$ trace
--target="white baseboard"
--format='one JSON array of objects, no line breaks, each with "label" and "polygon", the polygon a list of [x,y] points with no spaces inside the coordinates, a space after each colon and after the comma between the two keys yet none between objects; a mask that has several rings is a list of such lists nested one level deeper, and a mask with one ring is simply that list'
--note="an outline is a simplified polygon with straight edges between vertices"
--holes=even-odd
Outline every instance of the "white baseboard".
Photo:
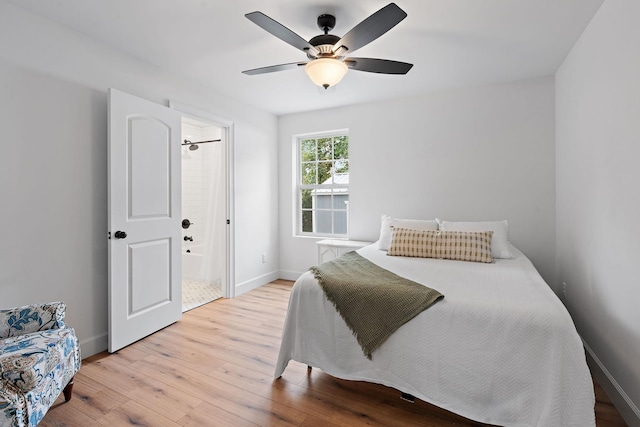
[{"label": "white baseboard", "polygon": [[249,291],[257,288],[268,283],[280,278],[278,271],[274,271],[257,277],[241,283],[236,284],[235,292],[235,296],[238,296]]},{"label": "white baseboard", "polygon": [[631,427],[640,427],[640,410],[627,394],[602,362],[597,356],[587,343],[583,339],[583,343],[588,355],[587,360],[593,374],[598,382],[602,387],[626,423]]},{"label": "white baseboard", "polygon": [[280,270],[279,273],[279,278],[285,280],[289,280],[294,281],[298,279],[304,272],[292,271],[284,270]]},{"label": "white baseboard", "polygon": [[108,333],[106,332],[98,336],[80,341],[81,358],[83,359],[92,356],[108,349]]}]

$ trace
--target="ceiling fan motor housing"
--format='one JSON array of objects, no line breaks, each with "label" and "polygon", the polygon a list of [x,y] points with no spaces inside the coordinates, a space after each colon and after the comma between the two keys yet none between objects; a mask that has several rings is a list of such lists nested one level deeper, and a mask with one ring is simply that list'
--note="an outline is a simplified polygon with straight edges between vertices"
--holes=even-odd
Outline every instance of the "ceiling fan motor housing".
[{"label": "ceiling fan motor housing", "polygon": [[[340,37],[334,35],[328,34],[324,34],[313,37],[308,43],[317,48],[320,57],[325,56],[333,56],[333,47],[340,39]],[[310,60],[316,58],[307,51],[307,55]]]},{"label": "ceiling fan motor housing", "polygon": [[342,38],[328,33],[335,27],[336,19],[333,15],[327,14],[323,14],[317,17],[317,26],[325,33],[314,37],[309,40],[309,44],[317,48],[319,55],[315,56],[311,55],[307,50],[307,57],[310,59],[314,59],[318,57],[334,57],[333,46]]},{"label": "ceiling fan motor housing", "polygon": [[320,29],[321,30],[326,34],[327,34],[334,28],[336,23],[336,19],[335,16],[328,14],[323,14],[317,17],[317,24]]}]

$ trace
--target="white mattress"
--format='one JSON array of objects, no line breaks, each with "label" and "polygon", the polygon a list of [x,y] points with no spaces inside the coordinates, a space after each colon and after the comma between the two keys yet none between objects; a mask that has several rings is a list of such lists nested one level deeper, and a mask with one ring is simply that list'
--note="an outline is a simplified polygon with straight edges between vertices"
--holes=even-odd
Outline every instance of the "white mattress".
[{"label": "white mattress", "polygon": [[310,272],[303,274],[292,289],[275,376],[281,377],[290,359],[316,367],[333,376],[345,379],[367,381],[386,385],[476,421],[507,426],[595,426],[593,386],[583,347],[570,315],[527,258],[516,248],[511,246],[516,259],[498,259],[492,264],[444,260],[391,257],[372,244],[358,251],[362,256],[392,272],[440,291],[445,297],[396,331],[373,355],[373,360],[368,360],[352,334]]}]

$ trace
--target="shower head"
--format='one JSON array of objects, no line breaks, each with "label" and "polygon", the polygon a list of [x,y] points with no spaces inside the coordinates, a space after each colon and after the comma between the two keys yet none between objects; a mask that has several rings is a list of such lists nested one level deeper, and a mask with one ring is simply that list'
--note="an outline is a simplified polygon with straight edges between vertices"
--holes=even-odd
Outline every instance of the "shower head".
[{"label": "shower head", "polygon": [[188,139],[184,139],[184,142],[180,145],[187,146],[190,151],[194,151],[198,149],[199,148],[198,144],[200,143],[196,142],[193,142]]}]

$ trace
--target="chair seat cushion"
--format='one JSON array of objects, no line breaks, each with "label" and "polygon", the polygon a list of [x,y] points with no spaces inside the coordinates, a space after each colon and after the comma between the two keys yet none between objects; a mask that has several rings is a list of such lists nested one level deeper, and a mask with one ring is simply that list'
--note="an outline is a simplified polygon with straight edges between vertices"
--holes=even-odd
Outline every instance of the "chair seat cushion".
[{"label": "chair seat cushion", "polygon": [[54,382],[63,386],[69,378],[63,378],[76,371],[79,366],[79,361],[76,356],[77,340],[72,329],[68,328],[41,331],[0,340],[0,365],[2,369],[2,379],[13,384],[25,394],[32,391],[42,384],[45,377],[53,377]]}]

